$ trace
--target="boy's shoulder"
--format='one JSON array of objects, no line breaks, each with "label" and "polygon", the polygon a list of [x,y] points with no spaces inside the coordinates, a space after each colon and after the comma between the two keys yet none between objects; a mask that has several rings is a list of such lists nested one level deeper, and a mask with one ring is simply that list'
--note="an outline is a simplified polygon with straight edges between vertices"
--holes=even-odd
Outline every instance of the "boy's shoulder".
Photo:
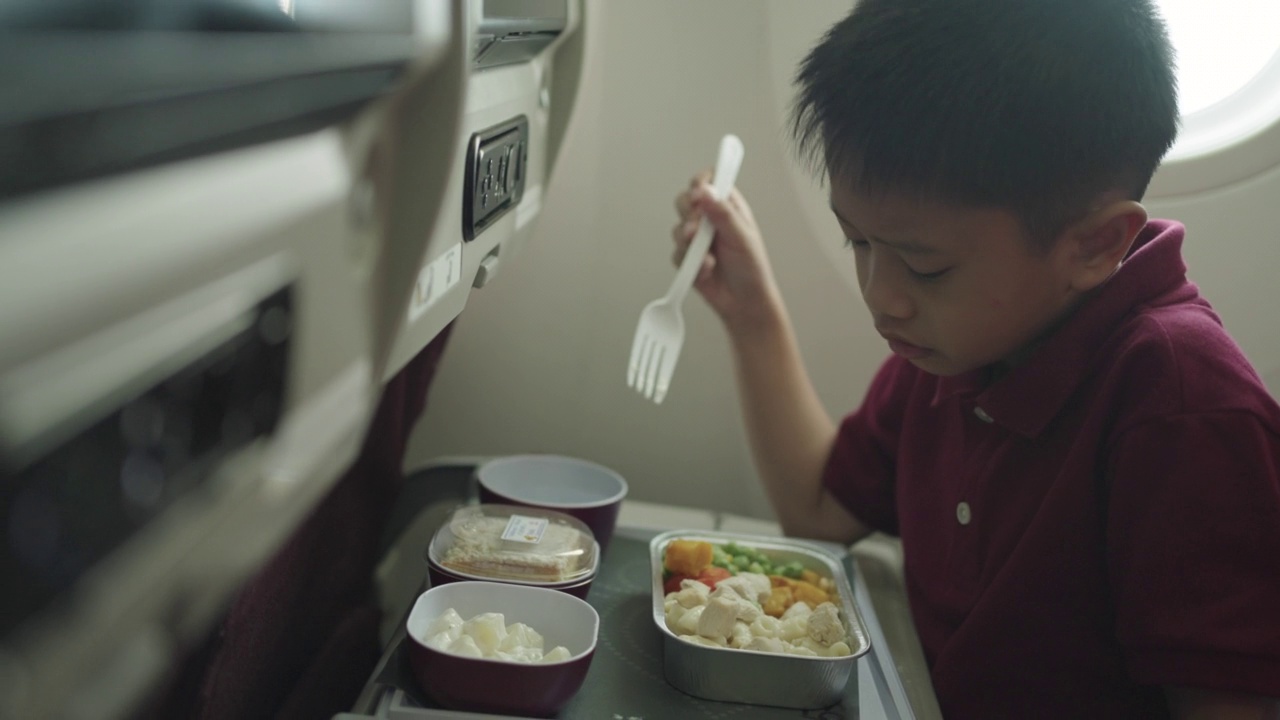
[{"label": "boy's shoulder", "polygon": [[1099,360],[1108,381],[1125,384],[1120,397],[1140,401],[1135,404],[1153,415],[1184,415],[1241,412],[1254,414],[1275,429],[1280,431],[1280,411],[1256,371],[1207,301],[1188,283],[1179,294],[1136,307],[1125,322],[1120,323]]}]

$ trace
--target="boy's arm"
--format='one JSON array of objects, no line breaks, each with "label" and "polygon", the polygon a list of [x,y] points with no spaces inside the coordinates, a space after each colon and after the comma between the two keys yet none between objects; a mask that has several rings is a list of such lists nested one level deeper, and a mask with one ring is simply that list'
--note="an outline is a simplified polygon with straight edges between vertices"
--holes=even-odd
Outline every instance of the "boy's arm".
[{"label": "boy's arm", "polygon": [[742,410],[757,470],[785,534],[849,543],[869,535],[870,529],[845,509],[822,484],[822,476],[838,431],[818,398],[804,368],[785,308],[779,299],[763,320],[748,327],[729,328]]},{"label": "boy's arm", "polygon": [[823,472],[837,434],[835,425],[820,402],[804,368],[786,310],[771,273],[763,242],[748,204],[735,189],[727,200],[719,201],[709,191],[706,173],[696,176],[688,189],[677,197],[676,208],[681,220],[672,233],[677,245],[675,261],[678,265],[694,234],[699,214],[705,215],[717,231],[711,248],[695,281],[695,287],[721,319],[730,335],[745,423],[757,470],[783,529],[787,534],[850,543],[867,535],[871,530],[847,511],[822,485]]},{"label": "boy's arm", "polygon": [[1280,720],[1280,700],[1259,696],[1221,691],[1179,687],[1166,687],[1165,691],[1173,720]]}]

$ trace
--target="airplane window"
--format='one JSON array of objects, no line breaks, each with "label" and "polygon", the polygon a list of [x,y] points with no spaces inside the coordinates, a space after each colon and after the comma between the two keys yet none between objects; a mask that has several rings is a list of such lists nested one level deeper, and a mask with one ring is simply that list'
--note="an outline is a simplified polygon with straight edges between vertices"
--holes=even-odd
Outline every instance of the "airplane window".
[{"label": "airplane window", "polygon": [[1279,19],[1274,0],[1239,0],[1205,3],[1201,0],[1161,0],[1160,6],[1167,22],[1171,40],[1177,50],[1180,111],[1185,115],[1199,111],[1234,94],[1259,74],[1280,47],[1280,36],[1274,32],[1275,23],[1266,21]]},{"label": "airplane window", "polygon": [[1246,140],[1280,119],[1280,36],[1273,31],[1280,21],[1280,13],[1274,0],[1220,0],[1211,4],[1200,0],[1158,0],[1158,5],[1165,18],[1178,61],[1179,104],[1182,120],[1181,136],[1168,157],[1175,159],[1206,154]]}]

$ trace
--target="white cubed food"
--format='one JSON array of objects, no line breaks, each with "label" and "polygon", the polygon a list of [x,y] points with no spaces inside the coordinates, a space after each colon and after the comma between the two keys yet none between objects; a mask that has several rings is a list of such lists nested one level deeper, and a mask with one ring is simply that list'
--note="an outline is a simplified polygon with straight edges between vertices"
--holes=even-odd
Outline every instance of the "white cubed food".
[{"label": "white cubed food", "polygon": [[425,635],[429,637],[438,635],[443,632],[449,632],[451,638],[456,639],[460,633],[460,628],[464,624],[464,620],[458,612],[453,608],[448,608],[440,615],[432,620],[428,625],[425,631]]},{"label": "white cubed food", "polygon": [[567,648],[561,646],[557,646],[545,654],[542,659],[543,662],[562,662],[570,659],[571,655]]},{"label": "white cubed food", "polygon": [[451,630],[447,630],[432,635],[426,639],[425,644],[429,647],[444,652],[448,652],[449,646],[461,636],[460,628],[454,628]]},{"label": "white cubed food", "polygon": [[711,639],[729,639],[733,634],[738,613],[738,602],[725,597],[721,597],[710,600],[699,618],[697,625],[697,634]]},{"label": "white cubed food", "polygon": [[512,652],[520,648],[529,648],[541,651],[544,647],[544,642],[542,636],[526,624],[517,622],[507,626],[505,635],[498,648],[507,652]]},{"label": "white cubed food", "polygon": [[472,636],[464,634],[448,646],[447,652],[456,655],[467,657],[484,657],[485,653],[477,644]]},{"label": "white cubed food", "polygon": [[470,636],[484,653],[492,653],[500,648],[507,634],[503,613],[482,613],[465,622],[462,627],[463,636]]}]

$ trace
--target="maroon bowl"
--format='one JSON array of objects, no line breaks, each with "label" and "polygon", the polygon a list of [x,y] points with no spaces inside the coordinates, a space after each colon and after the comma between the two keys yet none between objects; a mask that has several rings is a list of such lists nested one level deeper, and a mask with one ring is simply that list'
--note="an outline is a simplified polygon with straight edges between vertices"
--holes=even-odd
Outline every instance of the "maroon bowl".
[{"label": "maroon bowl", "polygon": [[[428,695],[445,708],[485,713],[547,717],[557,714],[580,689],[588,671],[598,641],[599,615],[589,604],[567,593],[511,584],[463,581],[434,587],[419,596],[406,622],[409,658],[414,677]],[[543,635],[546,650],[562,645],[571,653],[567,661],[533,664],[455,655],[431,646],[432,623],[451,608],[468,620],[482,613],[502,613],[506,624],[523,623]]]},{"label": "maroon bowl", "polygon": [[577,518],[590,528],[603,553],[606,549],[615,529],[622,501],[627,496],[628,484],[618,473],[599,464],[580,459],[555,455],[515,455],[502,457],[482,463],[477,470],[480,502],[485,503],[502,503],[555,510]]}]

